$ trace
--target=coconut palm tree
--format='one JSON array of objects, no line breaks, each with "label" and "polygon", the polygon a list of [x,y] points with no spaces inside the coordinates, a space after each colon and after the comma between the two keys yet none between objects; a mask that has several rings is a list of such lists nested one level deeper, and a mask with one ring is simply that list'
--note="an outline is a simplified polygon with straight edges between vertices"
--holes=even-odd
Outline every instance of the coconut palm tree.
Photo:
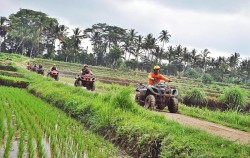
[{"label": "coconut palm tree", "polygon": [[185,68],[191,61],[191,57],[189,52],[187,48],[185,46],[183,49],[183,58],[182,60],[184,63]]},{"label": "coconut palm tree", "polygon": [[164,43],[168,43],[171,36],[167,30],[163,30],[160,32],[160,36],[157,38],[163,43],[162,48],[163,50],[164,48]]},{"label": "coconut palm tree", "polygon": [[212,53],[207,49],[203,49],[205,50],[201,51],[201,67],[204,71],[205,73],[206,69],[206,68],[208,64],[208,62],[210,58],[209,56],[208,58],[208,54]]},{"label": "coconut palm tree", "polygon": [[72,44],[73,50],[73,55],[74,61],[75,63],[75,59],[78,54],[80,51],[81,39],[83,39],[84,35],[81,35],[82,30],[81,32],[80,28],[76,28],[74,29],[73,30],[73,34],[71,38],[73,41],[73,46]]},{"label": "coconut palm tree", "polygon": [[228,62],[230,69],[231,73],[234,75],[235,75],[237,67],[238,67],[240,60],[239,62],[240,58],[240,54],[235,52],[233,55],[232,53],[230,57],[228,57],[228,61],[229,63]]},{"label": "coconut palm tree", "polygon": [[191,64],[193,68],[197,66],[198,66],[198,62],[200,59],[200,54],[197,54],[197,50],[195,49],[193,49],[190,54],[191,60]]}]

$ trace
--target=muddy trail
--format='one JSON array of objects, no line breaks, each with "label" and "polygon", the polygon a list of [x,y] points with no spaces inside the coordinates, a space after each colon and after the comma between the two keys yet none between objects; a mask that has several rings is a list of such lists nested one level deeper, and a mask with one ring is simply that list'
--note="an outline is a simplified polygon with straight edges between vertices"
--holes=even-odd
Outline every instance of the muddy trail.
[{"label": "muddy trail", "polygon": [[[250,145],[250,132],[247,132],[235,129],[218,124],[207,121],[200,119],[188,116],[178,113],[170,113],[167,111],[162,111],[163,114],[164,112],[167,118],[175,121],[183,125],[202,130],[214,135],[219,136],[224,138],[241,144],[245,144]],[[75,74],[70,74],[66,72],[65,74],[62,72],[60,72],[60,75],[65,77],[74,78],[75,76]],[[17,63],[17,65],[23,68],[27,68],[25,66],[19,63]],[[65,83],[74,86],[72,85],[74,84],[63,81],[63,83]],[[118,79],[115,81],[121,82],[123,82],[119,79]],[[126,85],[126,82],[128,82],[127,80],[124,85]],[[114,82],[115,79],[112,78]],[[107,82],[103,81],[105,82],[103,83],[109,83]],[[102,80],[99,81],[103,82]]]},{"label": "muddy trail", "polygon": [[167,111],[166,116],[166,117],[172,120],[174,120],[183,125],[203,130],[211,134],[219,136],[229,140],[237,142],[237,143],[246,144],[250,145],[250,132],[246,132],[235,129],[221,125],[207,121],[180,114],[168,113]]}]

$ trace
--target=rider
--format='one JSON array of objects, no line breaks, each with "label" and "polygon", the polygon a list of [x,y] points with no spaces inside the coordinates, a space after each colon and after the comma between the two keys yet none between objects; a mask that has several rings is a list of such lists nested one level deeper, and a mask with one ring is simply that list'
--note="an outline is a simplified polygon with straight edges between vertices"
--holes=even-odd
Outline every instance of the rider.
[{"label": "rider", "polygon": [[93,75],[92,71],[88,68],[88,65],[84,64],[83,67],[82,71],[81,69],[81,74],[82,76],[86,74],[88,74]]},{"label": "rider", "polygon": [[27,62],[27,69],[29,69],[30,70],[33,66],[31,62]]},{"label": "rider", "polygon": [[53,65],[50,70],[50,71],[57,70],[56,64],[53,64]]},{"label": "rider", "polygon": [[160,67],[156,65],[155,67],[154,65],[154,72],[150,72],[148,76],[148,84],[151,85],[157,84],[161,81],[160,80],[168,81],[166,82],[172,82],[171,80],[165,77],[161,74],[159,73]]},{"label": "rider", "polygon": [[38,66],[39,71],[40,70],[42,69],[42,65],[40,63]]},{"label": "rider", "polygon": [[47,76],[48,75],[53,71],[56,70],[57,72],[57,69],[56,64],[53,64],[53,65],[48,72]]}]

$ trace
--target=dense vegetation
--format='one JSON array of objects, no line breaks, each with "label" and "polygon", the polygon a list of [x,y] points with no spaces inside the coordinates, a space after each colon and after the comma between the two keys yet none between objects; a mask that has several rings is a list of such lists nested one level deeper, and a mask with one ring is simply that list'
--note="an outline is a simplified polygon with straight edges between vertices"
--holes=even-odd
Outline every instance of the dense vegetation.
[{"label": "dense vegetation", "polygon": [[[44,13],[27,9],[21,9],[16,13],[11,14],[9,17],[1,17],[0,30],[0,35],[1,39],[0,50],[5,52],[21,54],[34,57],[49,58],[65,61],[83,63],[92,65],[105,66],[114,68],[137,69],[145,71],[150,71],[155,64],[161,65],[163,74],[174,75],[182,74],[193,78],[205,75],[207,73],[211,74],[213,78],[206,78],[210,80],[222,81],[234,83],[249,83],[250,75],[250,59],[245,59],[240,60],[240,54],[236,52],[227,57],[222,56],[215,58],[209,56],[210,52],[207,48],[200,52],[195,49],[189,50],[181,45],[165,47],[171,36],[167,30],[159,31],[160,35],[157,37],[150,33],[145,36],[140,35],[133,29],[127,29],[102,23],[94,24],[92,27],[83,29],[79,28],[69,30],[67,26],[58,23],[57,19],[50,17]],[[87,40],[91,42],[92,51],[87,46],[81,46],[82,40]],[[56,42],[60,41],[59,48],[56,48]],[[68,35],[71,30],[73,35]]]},{"label": "dense vegetation", "polygon": [[[126,152],[133,156],[157,156],[161,155],[163,157],[196,157],[200,156],[211,157],[248,157],[250,153],[248,146],[237,144],[233,142],[224,140],[218,137],[212,136],[204,132],[194,129],[182,126],[172,121],[167,120],[163,115],[143,109],[134,103],[130,95],[131,91],[130,87],[124,88],[118,86],[116,91],[106,90],[110,93],[103,94],[87,92],[80,88],[76,88],[62,83],[54,82],[50,79],[44,78],[37,74],[25,72],[25,77],[27,80],[32,81],[28,87],[29,91],[45,100],[63,110],[71,116],[82,122],[93,131],[101,134],[122,148],[126,150]],[[246,116],[242,116],[237,122],[248,120]],[[218,116],[222,114],[219,111]],[[104,84],[102,89],[105,89]],[[223,121],[220,117],[217,118]]]}]

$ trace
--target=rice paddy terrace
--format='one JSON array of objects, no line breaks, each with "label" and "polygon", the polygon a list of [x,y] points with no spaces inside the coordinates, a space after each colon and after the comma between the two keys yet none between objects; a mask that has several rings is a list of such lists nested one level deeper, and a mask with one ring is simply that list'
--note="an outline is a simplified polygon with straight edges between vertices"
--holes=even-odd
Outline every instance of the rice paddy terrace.
[{"label": "rice paddy terrace", "polygon": [[[2,55],[2,61],[0,61],[0,124],[0,157],[250,157],[250,149],[248,143],[244,144],[230,141],[220,137],[209,134],[203,131],[181,125],[173,121],[168,119],[161,113],[150,111],[138,106],[131,98],[131,93],[134,88],[114,85],[107,85],[100,82],[98,87],[103,90],[102,93],[96,92],[89,92],[81,88],[77,88],[60,82],[56,82],[51,79],[25,70],[15,65],[15,63],[25,65],[27,58],[19,56],[12,56],[13,61],[5,61],[6,57]],[[116,77],[112,76],[110,69],[94,67],[90,67],[97,76],[98,80],[107,80],[112,81],[106,83],[114,83],[117,81],[123,83],[136,83],[143,80],[145,82],[146,73],[117,72]],[[58,66],[60,74],[70,78],[75,76],[82,67],[78,64],[66,64],[62,62],[58,62],[36,59],[32,61],[42,65],[47,69],[55,62]],[[233,118],[238,118],[238,123],[248,127],[244,128],[245,131],[250,131],[249,121],[249,115],[243,115],[235,114]],[[190,111],[189,107],[182,105],[180,111]],[[196,109],[197,113],[206,113],[205,109]],[[175,80],[181,86],[183,80]],[[219,115],[228,118],[226,115]]]}]

